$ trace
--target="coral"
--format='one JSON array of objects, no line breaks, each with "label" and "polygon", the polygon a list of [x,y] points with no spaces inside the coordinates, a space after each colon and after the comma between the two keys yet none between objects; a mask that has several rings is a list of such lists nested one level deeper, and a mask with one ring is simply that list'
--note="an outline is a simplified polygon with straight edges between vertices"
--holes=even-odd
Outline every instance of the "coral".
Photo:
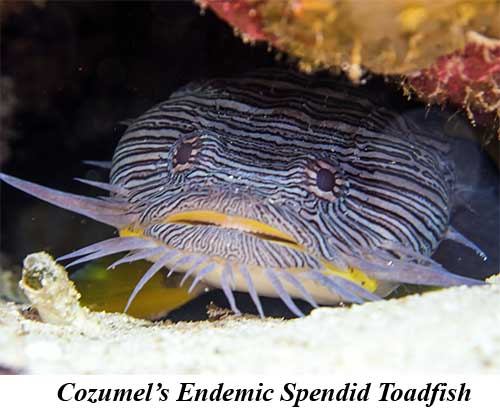
[{"label": "coral", "polygon": [[[55,324],[77,324],[97,311],[116,312],[121,313],[134,286],[142,268],[147,269],[148,263],[143,263],[135,267],[127,267],[107,271],[102,266],[90,265],[72,276],[77,278],[75,285],[68,277],[63,267],[55,263],[49,254],[42,252],[25,257],[22,278],[18,286],[27,298],[15,301],[31,302],[43,321]],[[167,282],[159,273],[140,293],[137,300],[127,313],[137,318],[157,318],[180,306],[200,294],[205,286],[200,286],[190,295],[187,291],[187,286],[179,287],[179,279],[169,278]],[[12,301],[13,274],[8,272],[0,276],[0,296]]]},{"label": "coral", "polygon": [[54,325],[66,326],[71,325],[75,329],[89,335],[95,335],[112,326],[113,322],[118,318],[127,325],[147,325],[147,321],[140,321],[125,315],[107,315],[103,312],[94,312],[79,304],[81,296],[73,283],[68,277],[66,272],[62,266],[56,263],[50,255],[44,252],[29,255],[25,258],[22,277],[19,285],[34,309],[38,312],[41,321]]},{"label": "coral", "polygon": [[265,40],[274,46],[299,58],[301,67],[307,70],[337,66],[362,65],[375,73],[388,74],[403,74],[426,67],[442,55],[465,46],[467,32],[475,29],[491,36],[500,36],[500,29],[496,23],[500,17],[500,4],[495,0],[479,2],[456,0],[421,0],[417,2],[406,0],[389,0],[373,2],[362,2],[354,0],[287,0],[283,1],[253,0],[224,1],[218,0],[197,0],[201,5],[212,9],[250,40]]},{"label": "coral", "polygon": [[246,41],[252,42],[260,40],[268,40],[272,39],[272,35],[264,33],[261,23],[261,17],[255,5],[265,3],[261,0],[224,0],[220,1],[204,0],[197,0],[203,9],[209,5],[212,10],[221,18],[229,22],[242,37]]},{"label": "coral", "polygon": [[79,305],[80,294],[77,291],[73,283],[69,280],[63,267],[55,263],[49,254],[43,252],[29,255],[25,258],[22,278],[19,284],[21,288],[27,297],[39,314],[42,321],[57,325],[79,324],[89,316],[89,310]]},{"label": "coral", "polygon": [[[464,107],[472,123],[488,124],[496,120],[497,126],[500,119],[500,40],[490,40],[474,32],[470,32],[467,38],[468,42],[463,51],[458,51],[438,58],[432,66],[409,74],[404,82],[405,86],[410,92],[414,92],[419,98],[429,103],[443,104],[449,102]],[[500,139],[500,124],[497,131]]]}]

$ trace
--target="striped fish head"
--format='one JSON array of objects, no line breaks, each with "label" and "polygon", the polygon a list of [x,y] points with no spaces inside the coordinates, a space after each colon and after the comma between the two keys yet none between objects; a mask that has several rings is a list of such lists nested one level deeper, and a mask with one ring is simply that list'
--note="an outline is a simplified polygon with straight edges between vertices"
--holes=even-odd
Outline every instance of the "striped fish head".
[{"label": "striped fish head", "polygon": [[[251,248],[271,243],[311,248],[311,240],[306,221],[300,216],[303,208],[313,208],[318,212],[321,205],[321,195],[329,195],[320,191],[316,184],[314,169],[322,170],[319,163],[305,156],[296,149],[281,145],[279,154],[262,148],[265,144],[251,144],[245,139],[226,139],[210,132],[195,132],[182,136],[179,140],[164,144],[165,153],[149,152],[143,148],[134,156],[132,165],[122,155],[137,146],[127,141],[125,147],[118,146],[111,178],[115,185],[125,186],[129,194],[129,202],[140,211],[140,221],[137,229],[156,236],[161,234],[160,225],[173,228],[172,234],[184,229],[188,232],[200,232],[172,246],[197,250],[197,240],[210,237],[201,248],[210,254],[211,248],[230,251],[237,244],[245,244],[252,240]],[[305,266],[305,261],[287,261],[258,259],[262,252],[253,253],[242,250],[235,258],[243,262],[272,267]],[[337,176],[338,190],[345,190],[344,181]],[[161,239],[167,242],[174,239],[169,232]],[[232,255],[219,255],[225,259]],[[259,152],[251,147],[260,147]],[[222,237],[232,234],[236,237]]]},{"label": "striped fish head", "polygon": [[[186,255],[207,257],[218,265],[206,279],[218,285],[221,271],[227,262],[236,268],[235,276],[238,289],[247,290],[246,282],[237,267],[245,266],[252,275],[262,277],[265,270],[287,270],[296,273],[322,267],[323,250],[317,245],[322,243],[327,232],[319,232],[302,216],[305,208],[314,213],[326,210],[321,208],[326,202],[320,195],[328,195],[317,187],[316,171],[326,171],[326,163],[305,155],[307,151],[282,143],[278,154],[263,140],[252,144],[247,138],[226,137],[207,129],[198,129],[182,134],[175,140],[158,142],[161,152],[141,147],[141,143],[135,140],[138,129],[144,122],[140,121],[131,126],[116,151],[111,177],[112,183],[127,188],[130,205],[139,215],[137,222],[120,231],[122,236],[138,236],[151,238]],[[334,188],[339,195],[345,193],[346,187],[344,180],[338,174]],[[329,168],[338,172],[341,168],[330,159]],[[326,183],[332,181],[326,178],[321,182]]]},{"label": "striped fish head", "polygon": [[[189,106],[190,125],[176,125],[183,102],[192,104],[194,92],[184,91],[185,95],[166,102],[151,110],[129,127],[115,153],[111,181],[129,190],[129,202],[140,215],[137,224],[120,232],[125,236],[146,236],[186,255],[207,258],[215,264],[211,273],[205,275],[205,282],[219,287],[226,264],[231,266],[236,290],[248,290],[248,281],[241,273],[243,269],[262,282],[254,281],[258,294],[276,295],[276,288],[268,279],[268,271],[297,276],[318,303],[331,303],[346,298],[336,293],[325,293],[325,286],[310,278],[311,272],[340,277],[382,295],[394,289],[394,282],[380,282],[366,272],[378,269],[404,252],[406,257],[426,259],[436,247],[448,225],[452,179],[452,168],[446,159],[447,149],[443,143],[412,133],[397,117],[388,133],[368,133],[356,139],[332,136],[332,127],[323,127],[325,122],[309,119],[308,124],[294,126],[293,138],[280,135],[251,134],[243,122],[256,119],[255,115],[263,114],[269,130],[277,132],[286,121],[287,112],[291,122],[297,116],[289,110],[272,108],[269,112],[243,103],[219,90],[217,97],[232,98],[240,109],[239,114],[218,112],[216,121],[209,120],[210,108]],[[300,295],[291,285],[287,285],[292,296]],[[189,270],[190,262],[180,269]]]},{"label": "striped fish head", "polygon": [[[450,231],[451,191],[453,187],[453,167],[447,159],[447,140],[423,132],[396,113],[375,106],[365,98],[320,83],[316,86],[313,78],[285,73],[271,79],[264,76],[230,80],[217,80],[187,87],[135,120],[128,128],[117,146],[111,167],[110,184],[92,184],[111,191],[111,197],[94,199],[57,192],[5,176],[4,180],[41,198],[119,228],[120,236],[68,254],[63,258],[80,257],[72,264],[119,252],[132,251],[113,265],[148,258],[153,264],[136,286],[127,306],[148,280],[163,267],[186,273],[183,282],[193,274],[192,288],[201,281],[224,290],[234,312],[238,312],[232,290],[248,291],[261,315],[262,309],[258,295],[279,296],[296,315],[302,314],[290,297],[300,297],[311,303],[363,302],[384,296],[400,282],[443,286],[481,283],[449,273],[429,257]],[[464,242],[456,233],[450,235]]]}]

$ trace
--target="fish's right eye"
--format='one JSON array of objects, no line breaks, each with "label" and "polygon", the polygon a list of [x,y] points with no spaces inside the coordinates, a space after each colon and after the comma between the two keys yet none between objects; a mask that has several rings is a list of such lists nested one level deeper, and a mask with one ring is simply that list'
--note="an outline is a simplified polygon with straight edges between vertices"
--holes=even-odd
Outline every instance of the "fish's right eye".
[{"label": "fish's right eye", "polygon": [[337,162],[330,158],[329,160],[317,160],[311,161],[306,169],[308,189],[318,197],[322,199],[334,202],[345,195],[349,187],[349,182],[342,168]]},{"label": "fish's right eye", "polygon": [[178,170],[182,170],[186,168],[186,165],[193,161],[193,157],[196,155],[199,150],[201,145],[199,141],[200,137],[196,135],[181,140],[176,144],[173,153],[173,167]]},{"label": "fish's right eye", "polygon": [[331,171],[322,167],[316,174],[316,183],[318,188],[322,191],[327,192],[332,192],[336,184],[336,179],[335,174]]},{"label": "fish's right eye", "polygon": [[186,164],[191,156],[193,149],[193,145],[190,143],[182,143],[178,148],[176,153],[175,156],[175,160],[177,165],[181,165]]}]

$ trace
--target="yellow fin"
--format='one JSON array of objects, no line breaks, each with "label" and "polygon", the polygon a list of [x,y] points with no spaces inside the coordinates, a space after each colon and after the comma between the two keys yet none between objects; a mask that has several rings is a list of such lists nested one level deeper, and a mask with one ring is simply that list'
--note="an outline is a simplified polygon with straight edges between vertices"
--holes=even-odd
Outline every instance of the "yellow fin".
[{"label": "yellow fin", "polygon": [[127,228],[123,229],[122,228],[119,232],[119,236],[124,237],[134,236],[147,238],[147,236],[142,233],[144,232],[140,231],[135,231],[131,229]]},{"label": "yellow fin", "polygon": [[[151,265],[148,261],[139,261],[121,265],[111,270],[105,270],[117,258],[106,258],[86,265],[71,276],[78,290],[82,296],[81,303],[94,311],[122,312],[133,289],[138,281]],[[183,274],[174,273],[168,279],[164,273],[159,272],[148,282],[137,296],[126,313],[139,318],[153,319],[162,316],[195,298],[204,290],[201,285],[188,294],[189,282],[179,287]]]},{"label": "yellow fin", "polygon": [[368,291],[373,292],[378,288],[379,284],[377,280],[369,278],[365,273],[360,270],[353,268],[349,268],[344,271],[338,269],[328,262],[322,260],[323,265],[328,269],[323,272],[326,274],[331,273],[356,283],[368,290]]}]

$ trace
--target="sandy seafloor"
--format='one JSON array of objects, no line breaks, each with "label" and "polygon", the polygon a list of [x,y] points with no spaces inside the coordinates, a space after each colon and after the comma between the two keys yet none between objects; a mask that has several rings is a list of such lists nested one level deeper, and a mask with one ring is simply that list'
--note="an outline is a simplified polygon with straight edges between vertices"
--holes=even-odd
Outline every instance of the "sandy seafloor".
[{"label": "sandy seafloor", "polygon": [[152,322],[135,319],[126,315],[92,312],[78,304],[78,294],[62,269],[46,253],[30,255],[26,260],[22,288],[37,311],[11,302],[0,301],[0,367],[5,371],[25,373],[263,373],[279,374],[286,373],[330,374],[336,372],[389,370],[406,373],[427,371],[457,373],[500,372],[500,282],[498,277],[485,286],[472,288],[460,287],[344,308],[321,308],[300,319],[287,320],[229,316],[217,321],[189,322]]}]

